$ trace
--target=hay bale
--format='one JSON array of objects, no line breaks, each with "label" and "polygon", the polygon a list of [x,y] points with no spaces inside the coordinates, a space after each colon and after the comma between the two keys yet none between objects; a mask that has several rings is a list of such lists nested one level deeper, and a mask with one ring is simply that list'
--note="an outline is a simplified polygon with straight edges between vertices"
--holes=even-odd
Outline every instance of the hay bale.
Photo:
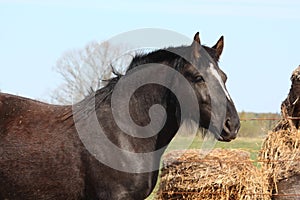
[{"label": "hay bale", "polygon": [[[278,185],[281,181],[289,179],[295,175],[300,174],[300,131],[292,127],[288,126],[287,130],[281,130],[270,132],[263,143],[260,155],[260,159],[262,162],[261,168],[266,175],[270,183],[270,189],[276,196],[280,196],[287,191],[283,191],[284,187],[279,188]],[[298,194],[300,190],[300,187],[298,187]],[[293,185],[288,186],[293,188]]]},{"label": "hay bale", "polygon": [[276,132],[269,132],[268,135],[263,143],[260,155],[260,160],[262,160],[262,169],[267,173],[269,178],[271,179],[271,183],[275,186],[278,181],[288,178],[297,173],[300,173],[300,147],[299,143],[300,137],[300,130],[293,130],[290,129],[286,130],[280,130]]},{"label": "hay bale", "polygon": [[173,151],[164,156],[160,185],[157,195],[157,199],[161,200],[172,199],[204,199],[215,200],[256,199],[270,199],[270,193],[268,193],[268,183],[263,174],[258,168],[253,165],[248,152],[237,150],[229,150],[215,149],[206,156],[204,153],[199,150],[187,150],[186,152],[180,151]]},{"label": "hay bale", "polygon": [[275,199],[293,199],[300,198],[300,176],[298,176],[300,173],[300,144],[299,146],[300,134],[299,126],[300,124],[300,66],[294,70],[291,77],[291,87],[288,95],[281,105],[281,113],[283,118],[268,135],[263,143],[259,158],[262,160],[262,169],[265,173],[270,183],[270,191],[273,191]]}]

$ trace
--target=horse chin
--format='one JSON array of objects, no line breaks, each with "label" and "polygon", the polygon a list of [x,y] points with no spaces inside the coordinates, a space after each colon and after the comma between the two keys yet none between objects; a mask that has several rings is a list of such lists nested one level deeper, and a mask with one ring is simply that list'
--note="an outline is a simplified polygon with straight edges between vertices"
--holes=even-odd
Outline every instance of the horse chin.
[{"label": "horse chin", "polygon": [[218,141],[227,142],[229,142],[235,139],[236,137],[236,135],[232,135],[232,134],[227,132],[224,130],[222,130],[222,132],[218,139]]},{"label": "horse chin", "polygon": [[[233,140],[234,138],[235,140],[235,137],[231,137],[231,134],[226,132],[227,131],[223,130],[222,130],[220,135],[220,131],[217,128],[213,127],[211,127],[210,130],[205,129],[208,130],[206,131],[213,135],[216,140],[223,142],[229,142]],[[206,134],[205,132],[204,136]]]},{"label": "horse chin", "polygon": [[232,139],[227,138],[223,136],[222,137],[222,133],[221,135],[218,133],[214,133],[215,139],[219,140],[217,141],[226,142],[230,142]]},{"label": "horse chin", "polygon": [[233,139],[225,138],[222,136],[218,136],[220,137],[216,138],[218,141],[225,142],[229,142]]}]

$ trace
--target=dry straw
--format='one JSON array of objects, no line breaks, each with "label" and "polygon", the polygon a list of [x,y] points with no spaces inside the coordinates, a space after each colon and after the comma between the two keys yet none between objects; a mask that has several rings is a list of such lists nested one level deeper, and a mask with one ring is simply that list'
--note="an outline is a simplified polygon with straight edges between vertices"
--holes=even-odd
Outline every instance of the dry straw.
[{"label": "dry straw", "polygon": [[278,193],[277,183],[278,183],[282,180],[286,180],[291,177],[295,175],[300,175],[300,147],[299,143],[300,137],[300,130],[296,128],[298,128],[300,113],[299,95],[300,89],[300,65],[293,73],[291,77],[292,85],[289,93],[287,98],[283,102],[281,106],[281,113],[283,118],[277,125],[274,130],[268,133],[268,135],[263,143],[260,155],[260,159],[262,160],[262,169],[268,178],[270,182],[270,191],[275,190],[276,193]]},{"label": "dry straw", "polygon": [[[283,118],[277,125],[274,130],[268,133],[268,135],[263,143],[261,151],[260,156],[259,156],[262,162],[262,170],[266,175],[270,183],[269,191],[275,191],[278,196],[291,192],[289,189],[295,187],[299,187],[299,183],[286,182],[286,183],[280,181],[285,180],[291,180],[296,177],[300,176],[300,148],[299,144],[300,134],[299,126],[300,108],[299,93],[300,95],[300,66],[292,73],[291,80],[292,84],[289,93],[287,97],[283,102],[281,106],[281,113]],[[290,184],[283,187],[287,188],[287,191],[283,191],[277,187],[277,184],[283,185],[282,184]],[[292,199],[296,199],[296,196],[293,196]]]},{"label": "dry straw", "polygon": [[199,150],[187,150],[186,152],[180,151],[174,151],[164,156],[160,187],[157,194],[157,199],[161,200],[172,199],[199,199],[219,200],[258,199],[270,199],[270,194],[268,191],[268,183],[266,178],[262,172],[257,167],[253,165],[253,161],[249,157],[249,153],[241,150],[231,150],[215,149],[206,156]]},{"label": "dry straw", "polygon": [[270,183],[270,191],[275,190],[278,194],[277,183],[280,181],[288,178],[300,173],[300,147],[299,143],[300,135],[300,130],[295,129],[288,120],[284,120],[280,122],[280,126],[285,128],[281,129],[277,129],[276,131],[269,132],[268,135],[263,144],[260,156],[260,158],[263,162],[262,163],[262,169],[268,178]]}]

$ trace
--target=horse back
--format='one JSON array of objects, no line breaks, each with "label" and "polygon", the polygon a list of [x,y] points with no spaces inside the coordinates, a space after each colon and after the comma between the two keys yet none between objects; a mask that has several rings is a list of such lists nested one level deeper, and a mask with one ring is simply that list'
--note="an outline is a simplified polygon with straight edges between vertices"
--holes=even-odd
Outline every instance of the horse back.
[{"label": "horse back", "polygon": [[84,180],[81,159],[81,146],[74,128],[70,106],[56,106],[17,96],[0,93],[0,193],[0,199],[78,199],[82,196]]}]

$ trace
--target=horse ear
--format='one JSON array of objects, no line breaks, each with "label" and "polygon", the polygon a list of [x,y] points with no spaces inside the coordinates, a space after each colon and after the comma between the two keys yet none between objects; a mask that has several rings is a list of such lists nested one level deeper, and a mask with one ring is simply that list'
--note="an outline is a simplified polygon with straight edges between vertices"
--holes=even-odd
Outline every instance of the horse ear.
[{"label": "horse ear", "polygon": [[193,54],[195,58],[199,58],[200,56],[200,47],[201,43],[200,41],[199,32],[197,32],[194,37],[194,40],[192,44]]},{"label": "horse ear", "polygon": [[224,38],[222,35],[219,40],[217,42],[212,48],[216,50],[216,57],[218,61],[222,53],[224,46]]},{"label": "horse ear", "polygon": [[194,42],[198,42],[196,43],[201,44],[199,34],[199,32],[197,32],[194,37]]}]

